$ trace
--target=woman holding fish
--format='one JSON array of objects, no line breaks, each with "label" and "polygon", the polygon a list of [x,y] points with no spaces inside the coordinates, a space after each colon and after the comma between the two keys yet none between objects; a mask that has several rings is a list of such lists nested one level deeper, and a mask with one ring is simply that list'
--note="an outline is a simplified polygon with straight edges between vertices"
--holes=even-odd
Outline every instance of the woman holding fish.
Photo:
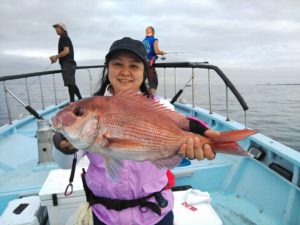
[{"label": "woman holding fish", "polygon": [[[56,149],[53,153],[53,157],[62,168],[71,168],[72,155],[76,153],[78,160],[86,154],[90,161],[89,167],[83,179],[88,201],[93,214],[93,224],[155,225],[173,225],[173,195],[171,190],[166,188],[168,181],[166,173],[168,168],[174,167],[184,157],[201,160],[205,158],[212,159],[216,156],[211,147],[218,142],[224,143],[228,138],[222,139],[220,133],[210,130],[194,118],[187,119],[183,116],[166,108],[173,108],[171,104],[162,100],[153,100],[149,94],[145,81],[145,75],[148,70],[148,64],[143,43],[129,38],[124,38],[114,42],[107,55],[100,89],[96,92],[95,97],[71,104],[52,118],[52,122],[57,131],[53,138]],[[199,132],[204,136],[194,134],[187,131]],[[241,154],[238,149],[236,154]],[[230,143],[234,144],[230,138]]]}]

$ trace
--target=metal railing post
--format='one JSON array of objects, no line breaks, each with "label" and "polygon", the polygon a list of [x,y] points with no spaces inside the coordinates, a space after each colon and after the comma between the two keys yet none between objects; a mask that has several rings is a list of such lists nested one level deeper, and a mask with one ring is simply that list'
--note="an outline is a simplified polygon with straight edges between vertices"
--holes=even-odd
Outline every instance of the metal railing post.
[{"label": "metal railing post", "polygon": [[3,86],[4,90],[5,98],[7,109],[8,116],[9,122],[10,125],[12,122],[12,118],[10,109],[8,100],[8,96],[6,88],[5,81],[3,81]]},{"label": "metal railing post", "polygon": [[87,69],[88,73],[89,73],[89,77],[90,89],[90,95],[93,96],[93,92],[92,83],[92,77],[91,73],[89,69]]},{"label": "metal railing post", "polygon": [[52,74],[53,81],[54,95],[55,101],[55,105],[59,104],[58,103],[57,98],[56,85],[55,80],[55,76],[56,75]]},{"label": "metal railing post", "polygon": [[210,73],[210,69],[208,69],[208,84],[209,98],[209,114],[212,114],[212,108],[211,93],[211,80]]},{"label": "metal railing post", "polygon": [[194,91],[195,93],[194,82],[194,68],[192,68],[192,106],[195,107],[195,96],[194,93],[195,95]]},{"label": "metal railing post", "polygon": [[176,82],[177,84],[176,77],[176,67],[174,67],[174,86],[175,94],[174,92],[175,96],[177,92],[177,87],[176,84],[177,86]]},{"label": "metal railing post", "polygon": [[226,121],[230,121],[229,116],[229,101],[228,90],[228,86],[226,86],[226,118],[227,116]]},{"label": "metal railing post", "polygon": [[166,69],[164,66],[164,97],[166,100]]},{"label": "metal railing post", "polygon": [[42,104],[42,108],[45,109],[44,100],[44,98],[42,88],[41,80],[41,76],[39,74],[39,83],[41,96]]},{"label": "metal railing post", "polygon": [[25,81],[26,89],[27,94],[28,104],[31,105],[31,101],[30,98],[28,85],[27,81],[27,77],[25,77]]}]

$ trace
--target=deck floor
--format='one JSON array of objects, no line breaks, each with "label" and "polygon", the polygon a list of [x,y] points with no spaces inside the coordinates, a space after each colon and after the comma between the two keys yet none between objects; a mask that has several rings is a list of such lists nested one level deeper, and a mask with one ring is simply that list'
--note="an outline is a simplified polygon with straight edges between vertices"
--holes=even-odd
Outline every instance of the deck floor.
[{"label": "deck floor", "polygon": [[225,195],[220,192],[211,192],[210,194],[212,198],[212,205],[218,215],[221,219],[224,225],[279,225],[279,223],[273,220],[269,217],[265,215],[263,211],[259,209],[248,201],[234,194]]}]

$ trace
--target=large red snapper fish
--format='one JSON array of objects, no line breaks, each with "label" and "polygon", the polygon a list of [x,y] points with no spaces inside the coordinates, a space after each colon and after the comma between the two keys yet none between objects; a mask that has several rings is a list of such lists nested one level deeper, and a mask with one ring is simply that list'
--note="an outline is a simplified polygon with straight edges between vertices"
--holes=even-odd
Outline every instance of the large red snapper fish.
[{"label": "large red snapper fish", "polygon": [[77,148],[97,153],[103,156],[105,160],[107,170],[112,178],[116,178],[120,162],[119,160],[128,160],[143,161],[148,160],[160,168],[173,168],[181,161],[182,157],[178,153],[180,146],[185,143],[188,137],[199,137],[200,141],[204,143],[208,143],[215,152],[221,152],[229,154],[242,155],[248,155],[248,152],[243,149],[235,142],[256,133],[254,130],[241,130],[222,132],[220,136],[215,138],[210,138],[189,132],[189,120],[182,115],[174,111],[167,109],[157,101],[153,100],[133,91],[126,91],[114,96],[97,96],[85,99],[71,104],[58,112],[56,116],[52,118],[52,123],[57,132],[62,133],[72,145]]}]

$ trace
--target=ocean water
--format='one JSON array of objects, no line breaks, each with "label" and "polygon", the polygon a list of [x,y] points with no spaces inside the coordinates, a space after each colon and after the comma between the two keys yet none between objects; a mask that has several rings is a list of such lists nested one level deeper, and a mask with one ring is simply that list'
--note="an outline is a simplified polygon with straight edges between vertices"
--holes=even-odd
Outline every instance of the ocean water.
[{"label": "ocean water", "polygon": [[[250,75],[242,75],[235,71],[225,71],[228,77],[236,87],[245,100],[249,107],[247,114],[247,126],[256,130],[300,152],[300,75],[289,73],[285,74],[263,73],[254,73]],[[158,94],[163,97],[172,98],[179,89],[183,88],[192,75],[191,70],[185,69],[176,69],[175,74],[173,69],[169,69],[164,73],[163,69],[157,69],[159,76],[159,81]],[[226,116],[226,110],[225,86],[215,73],[211,72],[211,83],[212,111]],[[195,91],[195,105],[208,109],[209,105],[208,96],[208,76],[206,70],[195,69],[194,73],[195,75],[194,83]],[[78,85],[83,95],[88,96],[96,90],[99,86],[99,79],[101,71],[94,69],[90,74],[87,70],[78,71],[76,76]],[[30,103],[33,108],[38,109],[42,108],[42,99],[38,79],[34,78],[28,78],[30,99]],[[46,78],[42,78],[42,89],[45,105],[49,105],[54,104],[54,95],[53,78],[51,76]],[[229,118],[244,123],[244,113],[241,107],[233,95],[229,92]],[[24,80],[7,81],[7,87],[23,101],[27,104],[29,104]],[[14,119],[23,117],[29,115],[22,105],[9,95],[8,100],[11,107],[11,111]],[[63,86],[60,74],[54,76],[58,102],[68,99],[68,94],[67,89]],[[0,92],[0,126],[8,122],[7,109],[2,86]],[[188,84],[180,98],[190,103],[192,102],[192,88]],[[89,83],[89,77],[93,79]]]}]

